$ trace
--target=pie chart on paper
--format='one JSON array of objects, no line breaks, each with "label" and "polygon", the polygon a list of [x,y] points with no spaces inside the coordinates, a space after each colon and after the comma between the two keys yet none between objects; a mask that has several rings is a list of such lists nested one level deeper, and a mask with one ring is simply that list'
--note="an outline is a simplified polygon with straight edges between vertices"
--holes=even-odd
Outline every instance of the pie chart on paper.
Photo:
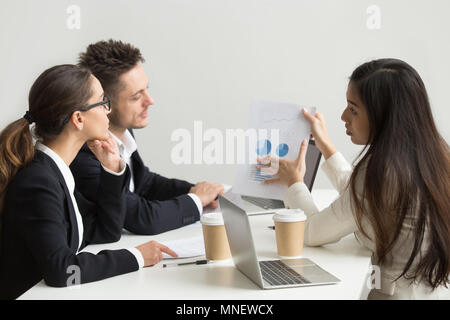
[{"label": "pie chart on paper", "polygon": [[283,157],[287,155],[289,151],[289,149],[288,145],[283,143],[284,144],[280,144],[277,148],[276,152],[279,157]]},{"label": "pie chart on paper", "polygon": [[268,155],[271,151],[271,143],[269,140],[266,139],[258,141],[256,148],[256,151],[259,156],[261,156]]}]

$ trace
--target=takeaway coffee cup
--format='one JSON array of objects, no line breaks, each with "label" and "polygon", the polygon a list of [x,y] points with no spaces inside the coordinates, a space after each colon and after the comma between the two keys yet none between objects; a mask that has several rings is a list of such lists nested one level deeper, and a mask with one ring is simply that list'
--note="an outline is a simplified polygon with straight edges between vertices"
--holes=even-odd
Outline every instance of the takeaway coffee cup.
[{"label": "takeaway coffee cup", "polygon": [[305,223],[307,218],[303,211],[299,209],[295,209],[291,210],[285,210],[277,212],[274,214],[273,218],[275,225],[276,240],[278,257],[282,258],[297,258],[301,256],[303,248]]},{"label": "takeaway coffee cup", "polygon": [[203,233],[206,259],[211,260],[225,260],[231,258],[231,254],[224,224],[223,218],[221,213],[211,213],[207,214],[202,214],[201,219]]}]

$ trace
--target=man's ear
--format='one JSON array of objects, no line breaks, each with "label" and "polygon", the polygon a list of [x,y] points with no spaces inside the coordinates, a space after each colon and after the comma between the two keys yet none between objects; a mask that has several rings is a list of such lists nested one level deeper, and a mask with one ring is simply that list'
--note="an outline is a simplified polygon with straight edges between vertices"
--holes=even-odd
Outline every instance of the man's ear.
[{"label": "man's ear", "polygon": [[84,125],[85,119],[81,112],[79,111],[75,111],[72,115],[70,121],[75,127],[76,129],[80,131],[83,129]]}]

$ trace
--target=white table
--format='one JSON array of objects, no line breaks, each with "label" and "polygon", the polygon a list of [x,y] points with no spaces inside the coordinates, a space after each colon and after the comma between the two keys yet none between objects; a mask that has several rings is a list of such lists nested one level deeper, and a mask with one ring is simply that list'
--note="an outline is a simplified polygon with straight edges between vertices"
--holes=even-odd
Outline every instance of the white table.
[{"label": "white table", "polygon": [[[42,281],[22,295],[19,299],[183,299],[205,300],[232,299],[236,300],[263,299],[275,300],[287,299],[365,299],[369,291],[366,284],[370,266],[370,252],[358,244],[353,235],[349,235],[337,243],[320,247],[304,247],[303,257],[309,258],[340,279],[341,283],[333,285],[270,290],[262,290],[235,268],[232,260],[211,263],[206,265],[193,265],[169,268],[153,267],[145,268],[138,271],[100,281],[67,288],[50,288]],[[117,249],[131,247],[153,240],[161,242],[198,236],[202,234],[201,225],[198,223],[155,236],[141,236],[124,233],[120,241],[112,244],[89,246],[83,250],[95,253],[104,249]],[[258,257],[262,260],[277,258],[276,252],[275,231],[266,227],[273,225],[272,214],[249,217]],[[319,207],[326,207],[338,194],[331,190],[319,190],[312,193]]]}]

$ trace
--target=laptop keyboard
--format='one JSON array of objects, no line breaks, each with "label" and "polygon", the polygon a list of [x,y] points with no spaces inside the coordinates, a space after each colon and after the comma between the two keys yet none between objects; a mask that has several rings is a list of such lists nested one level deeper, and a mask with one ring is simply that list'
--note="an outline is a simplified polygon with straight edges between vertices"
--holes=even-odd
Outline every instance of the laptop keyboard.
[{"label": "laptop keyboard", "polygon": [[277,209],[284,208],[284,204],[283,201],[279,200],[267,199],[254,197],[246,196],[242,196],[242,200],[243,199],[255,205],[265,209]]},{"label": "laptop keyboard", "polygon": [[266,281],[271,285],[276,286],[288,285],[293,284],[306,284],[311,282],[306,279],[292,269],[279,260],[274,261],[261,261],[259,262],[263,278]]}]

